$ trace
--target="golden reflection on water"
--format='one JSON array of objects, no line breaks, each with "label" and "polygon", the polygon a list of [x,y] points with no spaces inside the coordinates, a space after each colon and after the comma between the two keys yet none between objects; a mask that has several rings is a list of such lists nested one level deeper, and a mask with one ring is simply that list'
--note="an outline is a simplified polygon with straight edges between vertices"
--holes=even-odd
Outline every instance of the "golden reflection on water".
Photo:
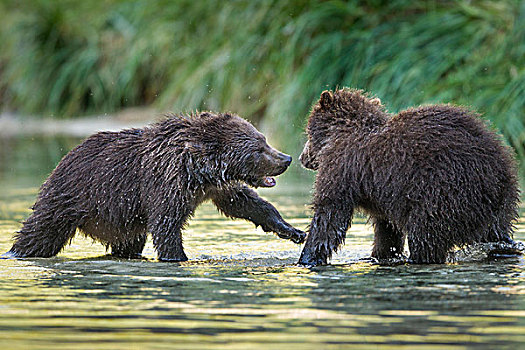
[{"label": "golden reflection on water", "polygon": [[[50,259],[0,260],[0,339],[5,348],[106,349],[178,348],[221,349],[293,348],[426,349],[458,349],[476,347],[517,349],[525,343],[524,257],[484,262],[421,266],[377,266],[363,259],[369,256],[373,238],[370,227],[363,218],[357,217],[348,233],[346,245],[334,258],[331,266],[308,269],[296,266],[301,247],[255,228],[250,223],[225,219],[219,215],[213,206],[207,204],[200,208],[184,233],[186,251],[191,261],[183,263],[157,262],[151,240],[146,245],[143,260],[124,260],[108,257],[102,245],[80,235],[58,256]],[[10,249],[10,239],[27,214],[36,194],[36,188],[4,192],[0,193],[0,252]],[[309,221],[309,192],[280,191],[279,187],[263,192],[293,225],[304,229]],[[525,221],[521,216],[515,238],[525,240]]]}]

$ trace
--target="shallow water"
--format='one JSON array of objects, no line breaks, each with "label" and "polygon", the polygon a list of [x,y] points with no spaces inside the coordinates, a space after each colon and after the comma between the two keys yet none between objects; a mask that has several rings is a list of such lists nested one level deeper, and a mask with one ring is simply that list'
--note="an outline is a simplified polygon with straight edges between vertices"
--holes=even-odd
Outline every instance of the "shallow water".
[{"label": "shallow water", "polygon": [[[319,348],[400,349],[525,348],[525,261],[523,257],[489,261],[427,266],[378,266],[362,260],[370,255],[373,234],[363,218],[355,218],[343,250],[335,256],[331,266],[309,269],[295,266],[301,247],[256,229],[248,222],[223,219],[211,205],[204,205],[198,211],[185,232],[185,250],[191,261],[179,264],[158,262],[150,241],[144,252],[145,259],[129,261],[108,257],[103,246],[79,236],[57,257],[48,259],[0,260],[0,342],[5,348],[104,349],[210,348],[215,349]],[[2,139],[0,153],[0,253],[9,250],[11,238],[29,212],[39,185],[63,154],[79,141],[66,138]],[[259,192],[271,201],[292,224],[303,229],[308,223],[310,181],[296,181],[296,175],[291,172],[279,180],[276,188]],[[525,215],[524,210],[514,238],[525,241]]]}]

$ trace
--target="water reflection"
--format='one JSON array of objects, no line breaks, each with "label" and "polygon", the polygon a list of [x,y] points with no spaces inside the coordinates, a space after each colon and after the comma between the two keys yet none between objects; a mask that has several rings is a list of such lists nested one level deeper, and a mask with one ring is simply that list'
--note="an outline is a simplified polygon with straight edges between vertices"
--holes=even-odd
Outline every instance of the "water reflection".
[{"label": "water reflection", "polygon": [[18,268],[22,275],[11,277],[6,285],[2,286],[3,307],[11,311],[0,316],[0,332],[44,332],[44,341],[55,341],[61,336],[88,333],[98,342],[104,342],[108,333],[116,337],[118,344],[138,342],[148,347],[160,338],[181,345],[221,347],[226,343],[250,342],[252,347],[265,347],[272,344],[300,344],[308,347],[323,344],[379,345],[384,344],[411,345],[416,348],[426,344],[458,346],[463,345],[510,346],[522,343],[523,308],[521,264],[520,260],[479,264],[416,267],[410,266],[383,267],[362,263],[325,267],[312,270],[286,265],[248,266],[242,261],[223,262],[222,266],[200,262],[172,264],[143,261],[115,261],[109,258],[75,259],[49,259],[35,259]]},{"label": "water reflection", "polygon": [[[421,266],[379,266],[360,260],[370,255],[372,234],[364,220],[357,218],[349,233],[346,247],[334,258],[334,265],[310,269],[294,266],[301,248],[255,228],[250,223],[222,219],[210,204],[199,209],[185,233],[185,246],[191,261],[177,264],[157,262],[151,242],[146,245],[144,260],[127,261],[108,257],[103,246],[78,236],[69,247],[57,257],[49,259],[0,260],[0,338],[7,348],[41,347],[66,348],[266,348],[273,346],[280,348],[410,348],[415,349],[502,348],[517,349],[524,343],[525,289],[522,257],[476,263]],[[16,167],[24,161],[3,164],[2,173],[10,176],[0,178],[0,252],[9,250],[11,236],[29,212],[38,186],[47,174]],[[281,180],[277,188],[263,192],[295,226],[305,227],[308,222],[309,183],[297,184],[293,176]],[[522,218],[518,226],[517,239],[525,239],[525,223]],[[16,146],[10,159],[18,159]],[[49,150],[46,145],[31,150]],[[54,164],[43,165],[49,172]]]}]

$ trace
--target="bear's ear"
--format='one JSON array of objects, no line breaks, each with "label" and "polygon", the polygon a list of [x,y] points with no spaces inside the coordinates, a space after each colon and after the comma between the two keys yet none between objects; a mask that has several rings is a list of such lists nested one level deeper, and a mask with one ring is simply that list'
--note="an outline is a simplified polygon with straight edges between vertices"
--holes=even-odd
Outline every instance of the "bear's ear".
[{"label": "bear's ear", "polygon": [[333,93],[330,91],[326,90],[322,92],[320,98],[319,103],[322,108],[327,108],[332,105],[333,101]]},{"label": "bear's ear", "polygon": [[376,97],[371,99],[370,98],[369,102],[378,106],[381,106],[381,100],[378,98]]}]

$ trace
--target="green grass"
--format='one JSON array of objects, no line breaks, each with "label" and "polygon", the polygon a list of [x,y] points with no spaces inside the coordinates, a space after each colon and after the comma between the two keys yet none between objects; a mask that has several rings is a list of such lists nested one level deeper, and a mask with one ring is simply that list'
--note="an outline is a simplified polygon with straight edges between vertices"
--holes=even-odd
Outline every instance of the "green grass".
[{"label": "green grass", "polygon": [[151,104],[162,110],[187,111],[196,109],[229,110],[239,113],[261,126],[276,145],[296,154],[302,145],[305,120],[310,106],[324,89],[345,86],[362,88],[374,92],[393,112],[417,104],[441,102],[467,105],[483,114],[515,149],[525,170],[525,0],[485,1],[298,1],[142,1],[4,0],[0,5],[0,104],[25,114],[65,117],[114,111],[127,106]]}]

